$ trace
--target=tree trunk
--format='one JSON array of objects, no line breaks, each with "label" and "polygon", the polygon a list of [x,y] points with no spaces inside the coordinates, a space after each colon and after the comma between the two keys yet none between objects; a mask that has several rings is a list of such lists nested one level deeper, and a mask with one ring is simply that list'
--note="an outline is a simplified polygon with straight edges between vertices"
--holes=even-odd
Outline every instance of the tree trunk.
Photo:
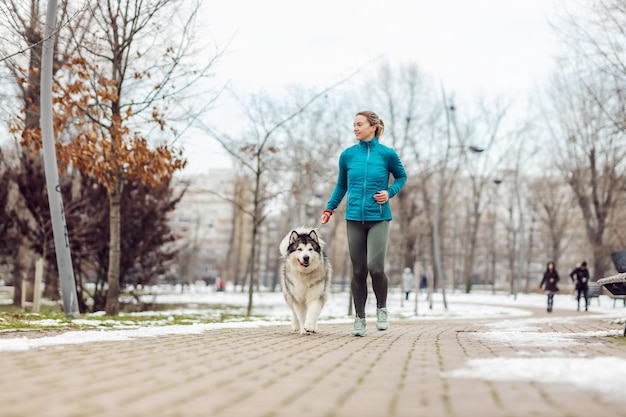
[{"label": "tree trunk", "polygon": [[17,307],[21,307],[22,289],[22,283],[24,278],[25,272],[26,259],[27,259],[26,253],[27,249],[25,244],[22,242],[18,247],[14,264],[13,271],[14,280],[13,282],[14,288],[13,301],[13,305]]},{"label": "tree trunk", "polygon": [[60,300],[60,287],[59,276],[56,268],[54,263],[50,262],[45,262],[45,284],[43,294],[44,297],[51,300],[56,301]]},{"label": "tree trunk", "polygon": [[[617,188],[617,181],[611,180],[605,189],[600,189],[597,180],[591,181],[589,195],[585,185],[581,180],[574,177],[570,182],[582,212],[585,223],[586,236],[593,249],[593,265],[590,269],[590,278],[607,276],[606,275],[610,268],[609,259],[604,242],[604,235],[606,228],[606,221],[610,213],[615,210],[615,200],[613,197]],[[589,157],[591,164],[591,175],[594,179],[600,176],[597,172],[594,162],[594,154],[593,151]],[[605,195],[603,199],[596,197],[599,195]]]},{"label": "tree trunk", "polygon": [[480,219],[480,215],[478,213],[478,207],[475,207],[475,210],[472,216],[470,216],[469,226],[469,230],[468,247],[465,252],[464,269],[463,279],[467,281],[468,280],[473,280],[473,275],[475,257],[478,235],[478,231]]},{"label": "tree trunk", "polygon": [[507,252],[510,277],[510,294],[512,295],[516,294],[515,275],[515,255],[517,247],[517,232],[514,224],[512,203],[508,208],[509,216],[508,222],[509,221],[507,234],[508,254]]},{"label": "tree trunk", "polygon": [[600,229],[593,237],[591,241],[593,249],[593,269],[589,271],[590,273],[590,280],[593,281],[611,275],[611,267],[610,256],[606,255],[610,252],[604,243],[604,224],[601,231]]},{"label": "tree trunk", "polygon": [[251,316],[253,307],[253,297],[254,289],[256,282],[256,275],[255,270],[257,269],[253,266],[256,264],[253,260],[255,259],[256,253],[256,242],[257,230],[258,228],[256,219],[254,219],[254,222],[252,234],[251,262],[250,264],[251,266],[249,276],[248,299],[247,316]]},{"label": "tree trunk", "polygon": [[533,253],[532,253],[534,242],[534,238],[535,224],[536,220],[534,214],[531,218],[531,223],[529,233],[527,251],[525,262],[525,280],[524,293],[528,294],[530,289],[531,273],[531,265],[533,257]]},{"label": "tree trunk", "polygon": [[250,258],[250,266],[249,277],[250,275],[247,312],[247,316],[252,315],[253,303],[253,296],[256,279],[256,261],[257,241],[258,229],[261,222],[261,203],[260,198],[261,174],[262,172],[259,168],[256,173],[253,207],[253,216],[252,221],[253,225],[252,230],[252,242]]},{"label": "tree trunk", "polygon": [[[40,78],[42,47],[42,34],[38,31],[34,29],[36,18],[36,8],[31,8],[31,26],[25,30],[25,36],[29,44],[32,45],[29,58],[29,65],[27,77],[28,81],[28,86],[23,93],[24,113],[24,129],[22,133],[22,140],[26,146],[33,146],[31,142],[31,135],[40,128]],[[20,274],[16,274],[16,293],[14,297],[14,305],[21,305],[21,296],[22,280],[25,280],[28,284],[27,288],[32,289],[34,285],[34,273],[31,274],[31,260],[34,264],[30,255],[25,258],[21,258],[28,262],[21,265],[22,270]],[[28,150],[23,149],[24,154],[28,153]],[[32,159],[30,155],[26,158]],[[27,293],[27,299],[30,299]]]},{"label": "tree trunk", "polygon": [[105,312],[109,316],[116,316],[119,312],[119,286],[120,278],[119,273],[120,269],[121,241],[121,228],[120,217],[121,205],[122,181],[118,178],[113,185],[109,199],[110,205],[110,236],[109,259],[107,278],[108,287]]}]

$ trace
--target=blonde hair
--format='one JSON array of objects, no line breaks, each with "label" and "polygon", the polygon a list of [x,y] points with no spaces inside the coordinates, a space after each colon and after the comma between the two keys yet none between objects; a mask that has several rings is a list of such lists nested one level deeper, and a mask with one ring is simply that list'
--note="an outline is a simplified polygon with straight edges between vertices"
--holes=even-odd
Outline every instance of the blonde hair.
[{"label": "blonde hair", "polygon": [[370,125],[376,127],[375,133],[375,137],[380,138],[384,131],[384,123],[382,119],[378,115],[372,111],[359,111],[355,116],[361,115],[365,117],[368,121]]}]

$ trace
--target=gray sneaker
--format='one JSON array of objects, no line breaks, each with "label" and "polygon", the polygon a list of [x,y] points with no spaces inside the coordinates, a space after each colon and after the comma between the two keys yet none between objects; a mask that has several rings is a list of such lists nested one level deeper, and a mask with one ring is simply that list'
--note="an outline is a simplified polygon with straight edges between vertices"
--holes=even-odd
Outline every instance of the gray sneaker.
[{"label": "gray sneaker", "polygon": [[384,330],[388,329],[389,325],[388,320],[388,313],[386,307],[382,307],[384,308],[377,308],[376,312],[377,320],[376,326],[378,330]]},{"label": "gray sneaker", "polygon": [[354,327],[352,333],[353,336],[364,336],[366,332],[366,319],[357,317],[355,318]]}]

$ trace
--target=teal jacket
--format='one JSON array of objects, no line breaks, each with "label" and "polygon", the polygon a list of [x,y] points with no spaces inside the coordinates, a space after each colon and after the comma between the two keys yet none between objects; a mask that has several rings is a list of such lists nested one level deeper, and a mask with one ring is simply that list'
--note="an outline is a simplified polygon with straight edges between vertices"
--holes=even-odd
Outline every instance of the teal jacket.
[{"label": "teal jacket", "polygon": [[[390,199],[396,195],[403,187],[407,178],[405,170],[396,152],[391,148],[380,144],[376,137],[369,141],[360,141],[342,152],[339,159],[339,171],[337,183],[326,207],[327,210],[335,210],[347,192],[346,220],[359,221],[373,221],[392,220],[389,202],[379,205],[373,197],[377,192],[387,190]],[[390,173],[395,179],[390,186]]]}]

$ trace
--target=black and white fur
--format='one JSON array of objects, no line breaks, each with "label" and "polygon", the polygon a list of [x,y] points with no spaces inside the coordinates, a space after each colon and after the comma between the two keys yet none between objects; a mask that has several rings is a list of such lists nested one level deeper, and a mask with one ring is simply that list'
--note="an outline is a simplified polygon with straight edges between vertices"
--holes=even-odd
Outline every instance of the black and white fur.
[{"label": "black and white fur", "polygon": [[320,239],[315,229],[302,227],[289,232],[281,242],[279,247],[282,260],[282,264],[280,268],[280,274],[282,290],[286,301],[292,312],[292,328],[294,332],[299,331],[300,334],[309,334],[317,331],[317,321],[325,302],[329,295],[332,273],[332,267],[330,261],[323,251],[324,241]]}]

